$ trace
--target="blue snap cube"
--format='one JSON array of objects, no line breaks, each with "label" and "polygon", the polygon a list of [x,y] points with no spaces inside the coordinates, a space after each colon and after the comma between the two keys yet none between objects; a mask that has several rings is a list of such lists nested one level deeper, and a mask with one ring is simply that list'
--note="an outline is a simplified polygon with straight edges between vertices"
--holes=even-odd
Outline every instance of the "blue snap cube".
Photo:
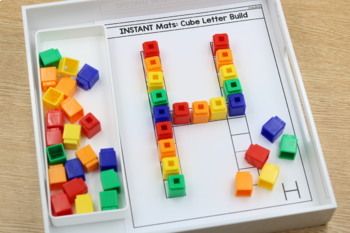
[{"label": "blue snap cube", "polygon": [[116,171],[118,171],[117,160],[117,156],[115,150],[112,148],[104,148],[100,150],[99,155],[100,169],[101,171],[106,170],[113,169]]},{"label": "blue snap cube", "polygon": [[243,94],[242,93],[238,93],[236,94],[230,94],[228,97],[228,104],[229,116],[238,116],[245,115],[246,107],[245,99]]},{"label": "blue snap cube", "polygon": [[70,180],[76,178],[81,178],[84,180],[85,180],[85,176],[83,166],[79,159],[75,158],[76,159],[73,159],[66,161],[65,166],[65,168],[68,180]]},{"label": "blue snap cube", "polygon": [[78,86],[85,90],[90,90],[99,79],[99,71],[91,66],[87,64],[85,64],[79,72],[76,79],[77,83]]},{"label": "blue snap cube", "polygon": [[154,122],[156,123],[166,121],[171,121],[171,116],[170,111],[168,105],[160,105],[158,106],[154,106],[153,109],[153,114]]},{"label": "blue snap cube", "polygon": [[262,135],[271,142],[273,143],[282,133],[285,127],[286,123],[277,116],[275,116],[271,118],[263,125],[261,132]]}]

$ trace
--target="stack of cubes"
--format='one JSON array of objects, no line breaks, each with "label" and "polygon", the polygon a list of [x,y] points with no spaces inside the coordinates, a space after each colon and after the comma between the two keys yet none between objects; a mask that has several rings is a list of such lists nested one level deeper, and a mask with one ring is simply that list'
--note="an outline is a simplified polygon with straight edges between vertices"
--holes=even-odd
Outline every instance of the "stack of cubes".
[{"label": "stack of cubes", "polygon": [[165,88],[164,77],[161,63],[159,47],[157,41],[148,41],[143,43],[143,48],[144,64],[146,75],[146,80],[150,103],[152,110],[153,119],[157,139],[159,154],[159,158],[162,170],[163,180],[167,181],[167,194],[169,198],[185,196],[186,194],[185,179],[183,174],[181,174],[181,170],[179,160],[176,149],[175,140],[173,133],[172,121],[167,93]]}]

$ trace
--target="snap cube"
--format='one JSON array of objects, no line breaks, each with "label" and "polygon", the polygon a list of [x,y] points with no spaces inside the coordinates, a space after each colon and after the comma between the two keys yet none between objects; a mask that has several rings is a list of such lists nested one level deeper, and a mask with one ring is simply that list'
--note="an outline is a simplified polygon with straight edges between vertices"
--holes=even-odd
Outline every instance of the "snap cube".
[{"label": "snap cube", "polygon": [[108,210],[117,209],[119,208],[119,196],[117,191],[115,190],[109,190],[107,191],[103,191],[99,193],[101,210],[104,211]]},{"label": "snap cube", "polygon": [[196,124],[199,123],[207,123],[209,120],[210,115],[209,106],[207,101],[196,101],[192,103],[192,123]]},{"label": "snap cube", "polygon": [[57,71],[59,76],[63,77],[64,76],[71,76],[75,77],[77,75],[79,67],[79,61],[75,59],[66,57],[63,57],[59,62]]},{"label": "snap cube", "polygon": [[78,101],[74,98],[72,97],[70,97],[66,99],[61,103],[61,107],[65,115],[70,122],[73,123],[77,121],[84,116],[84,111],[82,107]]},{"label": "snap cube", "polygon": [[57,144],[49,146],[46,149],[47,156],[49,165],[60,164],[58,163],[63,163],[66,161],[67,157],[66,152],[62,144]]},{"label": "snap cube", "polygon": [[92,197],[90,194],[79,194],[81,195],[77,195],[75,199],[75,209],[77,214],[89,213],[94,212],[94,209]]},{"label": "snap cube", "polygon": [[272,143],[281,135],[285,127],[286,123],[281,119],[277,116],[275,116],[271,118],[263,125],[261,132],[262,135],[268,140]]},{"label": "snap cube", "polygon": [[236,173],[235,182],[235,195],[241,197],[248,197],[252,195],[253,187],[253,180],[252,176],[250,172],[249,172],[240,171]]},{"label": "snap cube", "polygon": [[45,133],[46,139],[46,145],[49,146],[56,144],[58,144],[62,143],[62,133],[60,129],[58,128],[48,128]]},{"label": "snap cube", "polygon": [[294,160],[295,157],[297,152],[297,140],[296,136],[286,134],[282,136],[279,146],[279,157],[285,159]]},{"label": "snap cube", "polygon": [[81,179],[85,180],[85,175],[83,166],[79,159],[75,158],[73,159],[67,160],[65,164],[65,168],[68,180],[71,180],[77,178],[83,178]]},{"label": "snap cube", "polygon": [[232,64],[228,64],[230,65],[222,65],[219,70],[219,78],[220,86],[223,87],[225,81],[233,79],[237,79],[238,77],[237,71],[235,66]]},{"label": "snap cube", "polygon": [[142,44],[144,57],[147,58],[149,57],[160,56],[160,53],[158,43],[157,41],[147,41]]},{"label": "snap cube", "polygon": [[229,38],[227,34],[226,33],[222,33],[220,34],[214,34],[213,37],[213,53],[216,54],[216,51],[220,49],[228,49],[230,48],[229,43]]},{"label": "snap cube", "polygon": [[173,132],[172,125],[170,121],[165,121],[167,122],[158,122],[155,127],[156,131],[157,140],[168,139],[173,137]]},{"label": "snap cube", "polygon": [[76,155],[78,159],[79,159],[85,170],[86,171],[88,172],[96,170],[99,166],[99,162],[96,154],[92,147],[89,145],[87,145],[83,147],[76,151]]},{"label": "snap cube", "polygon": [[80,142],[81,134],[81,126],[77,124],[66,124],[64,125],[63,138],[63,143],[65,148],[70,149],[75,149],[79,146]]},{"label": "snap cube", "polygon": [[46,118],[46,128],[58,128],[63,131],[64,121],[64,116],[62,111],[58,109],[54,109],[56,110],[51,110],[47,111]]},{"label": "snap cube", "polygon": [[268,159],[270,152],[269,150],[257,144],[251,144],[245,154],[245,158],[248,163],[257,168],[260,169],[262,168]]},{"label": "snap cube", "polygon": [[89,138],[91,138],[101,131],[101,124],[99,120],[91,113],[89,113],[84,116],[84,117],[80,119],[79,123],[82,127],[82,131],[85,136]]},{"label": "snap cube", "polygon": [[55,87],[57,83],[57,76],[56,67],[43,67],[45,68],[40,68],[40,72],[41,86],[42,90],[45,91],[50,87]]},{"label": "snap cube", "polygon": [[149,57],[144,59],[146,73],[153,71],[162,71],[162,68],[160,58],[159,56],[155,56],[153,57]]},{"label": "snap cube", "polygon": [[56,164],[58,165],[53,165],[49,166],[48,172],[50,188],[52,190],[61,189],[63,184],[67,181],[66,173],[63,164]]},{"label": "snap cube", "polygon": [[233,57],[232,53],[230,49],[221,49],[216,51],[215,61],[217,70],[219,71],[220,70],[221,66],[233,64]]},{"label": "snap cube", "polygon": [[72,208],[72,206],[67,197],[65,193],[61,191],[60,191],[51,195],[50,200],[51,198],[51,205],[52,215],[54,216],[58,216],[69,215],[73,213]]},{"label": "snap cube", "polygon": [[210,99],[210,121],[221,120],[226,119],[227,115],[227,106],[224,97],[215,97]]},{"label": "snap cube", "polygon": [[117,172],[115,170],[111,169],[107,170],[101,171],[100,176],[102,187],[104,191],[113,190],[117,190],[118,194],[120,192],[121,186],[120,179]]},{"label": "snap cube", "polygon": [[170,175],[175,175],[180,174],[181,170],[180,169],[179,160],[177,156],[173,156],[175,157],[168,157],[164,158],[161,160],[162,168],[163,180],[167,180]]},{"label": "snap cube", "polygon": [[153,114],[154,122],[156,123],[166,121],[171,121],[171,116],[169,108],[167,105],[161,105],[159,106],[154,106],[153,109]]},{"label": "snap cube", "polygon": [[60,104],[63,100],[64,98],[64,93],[60,91],[55,88],[51,87],[49,87],[46,91],[42,97],[44,106],[48,109],[52,109],[59,108]]},{"label": "snap cube", "polygon": [[75,94],[76,90],[76,85],[77,87],[76,80],[71,78],[72,77],[61,77],[59,81],[55,88],[63,93],[64,93],[65,98],[70,97],[71,97]]},{"label": "snap cube", "polygon": [[158,89],[160,90],[155,90],[150,93],[150,99],[152,107],[162,105],[167,105],[168,103],[168,99],[167,94],[165,90],[165,89]]},{"label": "snap cube", "polygon": [[181,102],[179,103],[174,103],[173,106],[173,123],[176,124],[189,124],[191,121],[191,113],[189,109],[189,104],[186,102]]},{"label": "snap cube", "polygon": [[246,105],[244,95],[241,93],[237,93],[239,94],[230,94],[228,97],[228,104],[229,116],[238,116],[245,115],[246,109]]},{"label": "snap cube", "polygon": [[168,157],[175,157],[176,155],[176,150],[175,141],[172,137],[171,139],[163,139],[158,141],[158,147],[160,159],[162,161],[163,158]]},{"label": "snap cube", "polygon": [[46,50],[39,53],[39,57],[40,65],[43,67],[50,67],[52,66],[57,67],[61,58],[61,55],[58,49],[54,49],[52,48],[47,50]]},{"label": "snap cube", "polygon": [[259,180],[258,182],[258,186],[269,190],[272,190],[276,183],[279,175],[279,169],[278,165],[273,164],[269,163],[266,163],[260,172]]},{"label": "snap cube", "polygon": [[95,68],[87,64],[85,64],[81,69],[78,74],[77,77],[77,83],[79,87],[85,90],[88,90],[92,88],[99,79],[99,71]]},{"label": "snap cube", "polygon": [[242,87],[239,79],[237,78],[233,79],[227,80],[224,82],[224,84],[223,88],[226,99],[228,99],[228,96],[232,94],[235,94],[242,93]]},{"label": "snap cube", "polygon": [[117,156],[115,150],[112,148],[102,148],[99,153],[100,169],[102,171],[106,170],[113,169],[116,171],[118,171],[117,160]]},{"label": "snap cube", "polygon": [[169,175],[167,181],[167,196],[170,198],[182,197],[186,195],[186,188],[184,175],[180,174],[176,175]]},{"label": "snap cube", "polygon": [[164,81],[163,72],[159,71],[150,71],[152,72],[148,72],[147,75],[146,79],[147,83],[148,92],[152,92],[152,91],[160,89],[164,89],[165,85]]},{"label": "snap cube", "polygon": [[86,193],[88,192],[88,188],[86,184],[83,179],[79,178],[78,178],[68,181],[62,185],[62,189],[67,196],[70,203],[73,203],[77,195]]}]

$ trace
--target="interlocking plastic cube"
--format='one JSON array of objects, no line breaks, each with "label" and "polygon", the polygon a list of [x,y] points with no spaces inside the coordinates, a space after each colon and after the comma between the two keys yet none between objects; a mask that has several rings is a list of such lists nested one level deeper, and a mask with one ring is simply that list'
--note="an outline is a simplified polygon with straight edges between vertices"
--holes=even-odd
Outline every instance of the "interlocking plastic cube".
[{"label": "interlocking plastic cube", "polygon": [[99,193],[101,210],[105,211],[108,210],[118,209],[119,207],[119,196],[117,191],[115,190],[110,190],[108,191],[103,191]]},{"label": "interlocking plastic cube", "polygon": [[169,179],[167,178],[171,175],[176,175],[181,173],[180,167],[179,160],[177,156],[173,157],[167,157],[162,159],[161,161],[162,165],[162,168],[163,180]]},{"label": "interlocking plastic cube", "polygon": [[88,90],[92,88],[99,79],[99,71],[93,67],[87,64],[85,64],[79,72],[77,76],[77,82],[78,86],[85,90]]},{"label": "interlocking plastic cube", "polygon": [[96,170],[99,166],[99,162],[96,154],[92,147],[89,145],[87,145],[83,147],[76,151],[76,157],[79,159],[83,166],[85,170],[86,171],[88,172]]},{"label": "interlocking plastic cube", "polygon": [[85,180],[85,175],[83,166],[79,159],[75,158],[73,159],[67,160],[65,164],[65,168],[68,180],[71,180],[77,178],[83,178],[81,179]]},{"label": "interlocking plastic cube", "polygon": [[161,105],[159,106],[154,106],[153,109],[153,114],[154,122],[156,123],[166,121],[171,121],[171,116],[170,111],[168,105]]},{"label": "interlocking plastic cube", "polygon": [[39,53],[39,57],[40,65],[44,67],[54,66],[57,67],[61,58],[61,55],[58,49],[54,49],[53,48],[46,50]]},{"label": "interlocking plastic cube", "polygon": [[100,175],[102,187],[104,191],[113,190],[117,190],[119,194],[120,193],[121,185],[120,179],[117,172],[115,170],[111,169],[107,170],[101,171]]},{"label": "interlocking plastic cube", "polygon": [[64,93],[65,98],[70,97],[71,97],[75,94],[76,90],[76,85],[77,87],[76,80],[71,78],[72,77],[62,77],[59,81],[56,87],[55,88],[63,93]]},{"label": "interlocking plastic cube", "polygon": [[213,53],[216,54],[216,51],[220,49],[228,49],[230,48],[229,43],[229,38],[227,34],[225,33],[221,33],[223,34],[214,34],[213,37]]},{"label": "interlocking plastic cube", "polygon": [[81,134],[81,126],[77,124],[66,124],[64,125],[63,138],[63,143],[66,149],[75,149],[79,146],[80,142]]},{"label": "interlocking plastic cube", "polygon": [[162,71],[162,67],[160,59],[160,57],[156,56],[152,57],[149,57],[144,59],[146,73],[153,71]]},{"label": "interlocking plastic cube", "polygon": [[261,132],[262,135],[271,142],[273,143],[282,133],[285,127],[286,123],[281,119],[277,116],[275,116],[271,118],[263,125]]},{"label": "interlocking plastic cube", "polygon": [[223,86],[225,81],[233,79],[237,79],[238,77],[237,71],[235,66],[232,64],[228,64],[230,65],[222,65],[219,70],[219,79],[221,88]]},{"label": "interlocking plastic cube", "polygon": [[48,146],[46,149],[46,151],[48,159],[48,163],[51,165],[62,163],[63,163],[66,161],[67,157],[66,152],[62,144],[56,144],[54,145]]},{"label": "interlocking plastic cube", "polygon": [[238,116],[245,115],[246,109],[246,105],[244,95],[241,93],[237,93],[239,94],[230,94],[228,97],[228,104],[229,116]]},{"label": "interlocking plastic cube", "polygon": [[46,68],[41,68],[40,71],[41,86],[43,91],[45,91],[50,87],[55,87],[57,83],[57,76],[56,67],[44,67]]},{"label": "interlocking plastic cube", "polygon": [[168,104],[168,100],[167,93],[165,90],[166,89],[158,89],[160,90],[155,90],[150,93],[150,99],[152,107],[162,105],[166,105]]},{"label": "interlocking plastic cube", "polygon": [[68,97],[68,98],[63,101],[62,100],[61,107],[65,115],[70,122],[73,123],[77,121],[84,116],[84,111],[82,107],[76,99],[72,97]]},{"label": "interlocking plastic cube", "polygon": [[156,72],[152,72],[152,71],[147,73],[147,82],[148,92],[149,92],[160,89],[164,89],[165,86],[164,81],[163,72],[158,71]]},{"label": "interlocking plastic cube", "polygon": [[49,146],[56,144],[58,144],[62,143],[62,133],[60,129],[58,128],[48,128],[45,133],[46,139],[46,145]]},{"label": "interlocking plastic cube", "polygon": [[160,53],[158,43],[157,41],[146,41],[148,42],[144,42],[142,46],[143,48],[143,53],[145,58],[157,56],[160,56]]},{"label": "interlocking plastic cube", "polygon": [[115,150],[112,148],[104,148],[100,150],[99,154],[100,166],[100,170],[102,171],[106,170],[113,169],[116,171],[118,171],[117,157]]},{"label": "interlocking plastic cube", "polygon": [[258,186],[269,190],[272,190],[275,185],[279,175],[279,169],[278,165],[273,164],[269,163],[266,163],[260,172]]},{"label": "interlocking plastic cube", "polygon": [[206,123],[209,121],[210,113],[209,106],[207,101],[196,101],[192,103],[192,123],[196,124],[199,123]]},{"label": "interlocking plastic cube", "polygon": [[48,109],[55,109],[59,107],[64,98],[64,93],[60,91],[55,88],[51,87],[49,87],[44,94],[42,98],[43,98],[43,102],[45,107]]},{"label": "interlocking plastic cube", "polygon": [[48,172],[50,188],[52,190],[61,189],[63,184],[67,181],[65,169],[63,165],[64,164],[56,164],[58,165],[53,165],[49,166]]},{"label": "interlocking plastic cube", "polygon": [[228,96],[232,94],[235,94],[242,93],[242,87],[239,79],[237,78],[235,79],[226,80],[224,83],[224,87],[223,88],[226,99],[228,99]]},{"label": "interlocking plastic cube", "polygon": [[269,150],[257,144],[251,144],[247,151],[246,150],[245,157],[246,161],[253,166],[259,169],[261,169],[265,164],[268,159],[270,152]]},{"label": "interlocking plastic cube", "polygon": [[167,189],[167,195],[169,198],[182,197],[186,195],[186,188],[184,175],[180,174],[176,175],[170,175],[168,176]]},{"label": "interlocking plastic cube", "polygon": [[64,118],[63,113],[61,110],[57,109],[53,110],[49,110],[46,115],[46,128],[58,128],[63,131],[64,122]]},{"label": "interlocking plastic cube", "polygon": [[237,196],[244,197],[248,197],[252,195],[253,187],[253,180],[252,176],[250,172],[244,172],[240,171],[236,173],[235,182],[235,195]]},{"label": "interlocking plastic cube", "polygon": [[66,57],[64,57],[59,61],[58,70],[57,68],[58,75],[62,77],[65,76],[71,76],[75,77],[77,75],[79,67],[79,61],[75,59]]},{"label": "interlocking plastic cube", "polygon": [[285,159],[294,160],[295,157],[297,152],[297,140],[296,136],[292,135],[288,135],[287,134],[283,135],[279,145],[279,151],[280,149],[279,157]]},{"label": "interlocking plastic cube", "polygon": [[86,184],[83,179],[79,178],[78,178],[68,181],[62,185],[62,188],[65,193],[67,196],[71,204],[72,203],[73,203],[77,195],[86,193],[88,192],[88,188]]},{"label": "interlocking plastic cube", "polygon": [[168,139],[173,138],[173,132],[172,125],[170,121],[165,121],[167,122],[162,122],[156,123],[155,129],[157,138],[157,140]]},{"label": "interlocking plastic cube", "polygon": [[210,121],[221,120],[222,120],[226,119],[227,115],[227,107],[226,102],[224,97],[215,97],[210,99]]},{"label": "interlocking plastic cube", "polygon": [[174,103],[173,106],[173,123],[176,124],[189,124],[191,121],[191,113],[189,109],[189,104],[186,102],[181,102],[179,103]]},{"label": "interlocking plastic cube", "polygon": [[72,206],[67,197],[66,194],[61,191],[60,191],[51,195],[51,205],[52,215],[54,216],[58,216],[69,215],[73,213],[72,208]]},{"label": "interlocking plastic cube", "polygon": [[99,120],[91,113],[89,113],[85,115],[79,122],[82,127],[82,131],[85,136],[89,138],[91,138],[101,131],[101,124]]},{"label": "interlocking plastic cube", "polygon": [[92,197],[90,194],[79,194],[81,195],[77,195],[75,201],[75,209],[77,214],[89,213],[94,212],[94,207]]},{"label": "interlocking plastic cube", "polygon": [[160,158],[161,162],[163,158],[170,157],[175,157],[176,155],[176,150],[175,141],[172,137],[171,139],[167,139],[159,140],[158,142],[158,146]]},{"label": "interlocking plastic cube", "polygon": [[221,66],[233,64],[233,57],[232,53],[230,49],[221,49],[216,51],[216,55],[215,59],[216,63],[216,67],[218,71],[220,70]]}]

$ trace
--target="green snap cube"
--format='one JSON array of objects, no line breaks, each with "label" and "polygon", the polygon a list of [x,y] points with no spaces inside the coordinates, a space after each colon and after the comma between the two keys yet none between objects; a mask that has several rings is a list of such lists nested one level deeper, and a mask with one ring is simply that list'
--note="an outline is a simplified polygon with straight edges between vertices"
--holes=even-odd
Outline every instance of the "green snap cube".
[{"label": "green snap cube", "polygon": [[284,134],[282,137],[279,145],[280,151],[279,157],[283,159],[295,160],[294,159],[297,152],[297,139],[294,135],[290,135]]},{"label": "green snap cube", "polygon": [[113,190],[117,190],[119,194],[121,186],[121,183],[119,177],[117,173],[114,169],[111,169],[102,171],[100,175],[102,187],[104,191]]},{"label": "green snap cube", "polygon": [[103,191],[99,193],[100,198],[100,202],[101,210],[105,211],[106,210],[118,209],[119,207],[119,203],[118,192],[115,190],[110,190],[108,191]]},{"label": "green snap cube", "polygon": [[39,53],[39,55],[40,65],[43,67],[48,67],[53,66],[57,67],[61,58],[61,55],[58,49],[50,49],[43,51]]},{"label": "green snap cube", "polygon": [[178,174],[176,175],[171,175],[168,177],[167,190],[167,195],[169,198],[182,197],[186,195],[185,179],[183,175],[182,174]]},{"label": "green snap cube", "polygon": [[168,99],[166,91],[163,89],[157,89],[159,90],[155,90],[150,93],[150,98],[152,107],[155,106],[164,105],[168,104]]},{"label": "green snap cube", "polygon": [[54,145],[48,146],[46,149],[46,151],[48,159],[48,163],[51,165],[63,163],[66,161],[67,157],[66,152],[64,148],[63,144],[56,144]]},{"label": "green snap cube", "polygon": [[226,99],[227,97],[227,96],[231,94],[235,94],[242,93],[242,87],[239,79],[237,78],[233,79],[227,80],[224,82],[224,92]]}]

